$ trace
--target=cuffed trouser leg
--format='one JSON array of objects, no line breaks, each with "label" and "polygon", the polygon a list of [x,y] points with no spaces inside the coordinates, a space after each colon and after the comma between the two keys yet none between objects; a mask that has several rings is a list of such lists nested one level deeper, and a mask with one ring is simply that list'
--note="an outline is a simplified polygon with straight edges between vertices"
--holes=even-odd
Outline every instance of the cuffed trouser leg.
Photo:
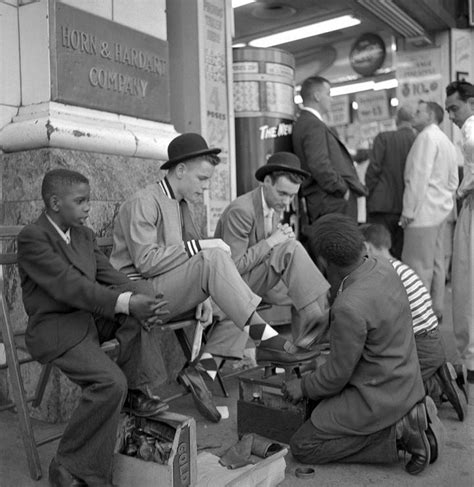
[{"label": "cuffed trouser leg", "polygon": [[193,308],[210,296],[224,313],[233,321],[238,328],[243,329],[251,315],[255,312],[257,306],[262,299],[252,292],[248,286],[242,279],[229,255],[219,248],[202,250],[182,265],[165,274],[160,275],[151,279],[155,291],[163,293],[165,300],[169,302],[167,307],[170,311],[169,320]]},{"label": "cuffed trouser leg", "polygon": [[91,330],[84,340],[53,361],[54,365],[58,367],[70,380],[81,387],[82,395],[63,434],[58,447],[57,458],[68,470],[91,485],[102,485],[110,481],[111,475],[113,453],[120,413],[127,390],[127,382],[125,376],[121,370],[100,348],[97,335]]},{"label": "cuffed trouser leg", "polygon": [[393,463],[398,461],[395,426],[388,427],[378,432],[364,436],[350,436],[333,439],[320,439],[316,430],[310,419],[300,427],[290,440],[291,451],[296,460],[302,463],[313,464],[322,464],[334,462],[349,463],[367,463],[371,464],[382,463]]},{"label": "cuffed trouser leg", "polygon": [[452,269],[453,317],[453,325],[457,349],[462,360],[468,369],[474,370],[474,247],[474,211],[469,208],[468,197],[464,202],[456,223],[453,250]]}]

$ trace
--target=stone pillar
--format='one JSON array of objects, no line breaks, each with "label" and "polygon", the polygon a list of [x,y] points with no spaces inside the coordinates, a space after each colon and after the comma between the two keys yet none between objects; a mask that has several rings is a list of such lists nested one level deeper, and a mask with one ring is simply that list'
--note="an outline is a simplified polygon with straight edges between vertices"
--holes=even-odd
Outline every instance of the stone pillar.
[{"label": "stone pillar", "polygon": [[[79,171],[90,178],[92,207],[89,222],[99,235],[110,235],[114,216],[124,198],[160,176],[159,165],[167,158],[167,144],[177,135],[169,115],[169,68],[167,47],[166,0],[141,0],[137,3],[126,0],[65,0],[61,3],[51,0],[2,0],[0,4],[0,118],[0,183],[1,201],[0,224],[26,224],[37,218],[42,209],[40,190],[42,177],[47,170],[57,167],[68,167]],[[39,416],[53,421],[66,419],[76,399],[77,389],[56,372],[50,384]],[[26,317],[22,307],[18,277],[11,276],[7,297],[11,307],[16,331],[26,327]],[[38,376],[39,365],[23,366],[26,386],[30,392]],[[4,376],[0,378],[0,404],[9,395]]]}]

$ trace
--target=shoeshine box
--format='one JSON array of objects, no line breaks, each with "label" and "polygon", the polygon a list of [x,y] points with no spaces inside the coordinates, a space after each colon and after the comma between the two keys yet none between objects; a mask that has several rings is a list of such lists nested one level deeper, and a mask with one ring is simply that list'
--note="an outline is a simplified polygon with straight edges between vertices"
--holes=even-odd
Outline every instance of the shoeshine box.
[{"label": "shoeshine box", "polygon": [[140,418],[142,424],[161,429],[166,428],[167,431],[174,431],[174,437],[168,461],[165,465],[128,456],[118,453],[114,453],[113,468],[113,483],[120,487],[191,487],[196,485],[197,477],[196,423],[193,418],[170,412],[164,412],[151,418]]},{"label": "shoeshine box", "polygon": [[256,433],[275,441],[288,444],[291,437],[310,416],[315,404],[311,400],[305,399],[295,405],[284,399],[281,390],[285,374],[275,374],[265,378],[263,369],[255,369],[240,375],[239,380],[239,397],[237,405],[237,426],[239,438],[246,433]]}]

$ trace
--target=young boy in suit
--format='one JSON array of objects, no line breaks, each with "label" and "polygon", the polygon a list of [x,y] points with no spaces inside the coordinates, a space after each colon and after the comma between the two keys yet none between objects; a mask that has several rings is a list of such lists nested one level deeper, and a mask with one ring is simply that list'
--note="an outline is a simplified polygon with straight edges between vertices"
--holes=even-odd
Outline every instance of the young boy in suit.
[{"label": "young boy in suit", "polygon": [[[120,412],[127,394],[128,407],[137,415],[150,416],[166,409],[167,405],[155,398],[150,398],[141,390],[157,374],[156,361],[146,360],[159,354],[149,331],[165,313],[165,303],[160,296],[153,297],[153,292],[143,294],[148,288],[141,282],[133,283],[110,265],[107,258],[98,248],[93,231],[84,226],[90,209],[90,188],[88,179],[78,172],[65,169],[56,169],[46,173],[42,183],[42,195],[45,205],[45,211],[36,222],[25,226],[18,236],[18,256],[24,307],[29,317],[26,333],[26,344],[32,356],[41,363],[52,363],[82,389],[82,396],[65,430],[49,469],[50,485],[54,487],[73,486],[111,486],[112,458]],[[121,343],[117,364],[100,349],[100,343],[115,337]]]}]

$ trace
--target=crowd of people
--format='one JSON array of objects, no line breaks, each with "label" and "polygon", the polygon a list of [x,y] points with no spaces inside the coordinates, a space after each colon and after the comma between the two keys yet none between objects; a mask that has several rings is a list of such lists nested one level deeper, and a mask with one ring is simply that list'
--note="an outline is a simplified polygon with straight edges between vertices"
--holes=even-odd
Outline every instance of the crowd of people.
[{"label": "crowd of people", "polygon": [[[197,359],[180,370],[177,378],[192,394],[197,410],[209,421],[218,422],[221,417],[204,379],[214,380],[225,358],[241,359],[249,338],[255,342],[257,362],[290,365],[312,360],[319,353],[311,347],[316,343],[329,342],[328,360],[300,378],[286,382],[281,389],[286,399],[296,403],[306,396],[317,403],[310,417],[291,438],[291,452],[300,462],[316,464],[329,462],[398,463],[400,451],[409,454],[405,470],[416,476],[437,459],[443,444],[444,428],[437,415],[437,405],[448,400],[462,422],[466,413],[467,383],[474,380],[473,301],[474,116],[468,99],[474,96],[473,86],[465,82],[452,83],[447,87],[446,111],[463,132],[464,177],[459,187],[454,146],[439,128],[444,110],[432,101],[421,101],[414,116],[404,107],[397,112],[398,131],[378,135],[375,140],[365,186],[358,178],[349,151],[323,119],[330,106],[330,82],[322,77],[311,77],[302,84],[303,108],[293,130],[294,153],[277,151],[254,173],[259,187],[237,198],[222,213],[213,238],[202,238],[187,204],[199,201],[211,180],[221,149],[210,147],[201,135],[188,132],[177,137],[168,145],[168,159],[161,167],[168,174],[124,200],[114,221],[112,253],[109,260],[99,251],[93,231],[84,225],[90,210],[90,181],[80,173],[67,169],[54,169],[45,174],[41,188],[45,209],[37,221],[26,226],[18,237],[19,264],[24,303],[29,319],[25,341],[33,357],[42,363],[52,363],[82,389],[82,395],[64,433],[48,472],[52,486],[112,486],[112,453],[122,406],[137,416],[152,417],[169,406],[148,388],[164,372],[156,325],[192,315],[204,329],[214,324]],[[443,224],[454,206],[455,192],[462,202],[454,239],[452,274],[455,331],[460,360],[457,368],[447,361],[438,329],[443,316],[444,283]],[[291,340],[284,337],[262,318],[257,309],[261,300],[291,305]],[[309,223],[305,247],[299,242],[291,225],[281,223],[282,212],[299,193],[305,198]],[[116,362],[100,350],[100,342],[116,337],[121,345]],[[368,197],[369,225],[357,225],[357,198]]]}]

